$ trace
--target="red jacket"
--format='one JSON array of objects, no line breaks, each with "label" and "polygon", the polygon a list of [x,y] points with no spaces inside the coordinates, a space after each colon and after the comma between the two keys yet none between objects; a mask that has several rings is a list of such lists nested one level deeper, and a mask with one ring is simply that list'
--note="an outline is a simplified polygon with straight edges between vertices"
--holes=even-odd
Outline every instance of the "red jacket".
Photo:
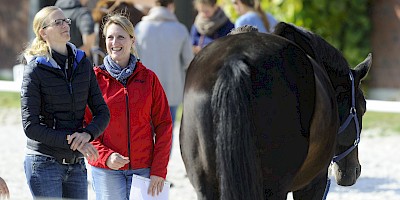
[{"label": "red jacket", "polygon": [[[103,94],[104,99],[108,106],[110,111],[110,122],[104,133],[91,143],[97,148],[100,156],[98,160],[94,162],[89,162],[92,166],[109,169],[106,165],[107,158],[114,152],[129,157],[130,163],[124,166],[121,170],[145,168],[150,168],[150,175],[154,175],[165,178],[167,173],[167,169],[172,141],[172,120],[167,99],[163,89],[155,73],[143,66],[141,62],[137,62],[136,67],[132,75],[128,78],[126,87],[121,83],[115,79],[105,70],[95,67],[94,69],[99,86]],[[90,122],[90,113],[87,118]]]}]

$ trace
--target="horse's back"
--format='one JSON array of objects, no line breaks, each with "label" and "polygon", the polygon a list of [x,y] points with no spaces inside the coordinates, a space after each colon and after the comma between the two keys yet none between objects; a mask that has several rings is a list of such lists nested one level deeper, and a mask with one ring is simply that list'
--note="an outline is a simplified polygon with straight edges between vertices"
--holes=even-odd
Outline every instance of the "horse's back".
[{"label": "horse's back", "polygon": [[[315,100],[315,82],[312,65],[302,50],[292,43],[278,36],[259,33],[246,33],[222,38],[215,41],[202,50],[193,60],[187,72],[185,85],[183,115],[180,134],[182,156],[185,162],[189,178],[200,196],[219,198],[221,176],[218,162],[230,162],[218,160],[218,145],[224,140],[219,140],[218,123],[227,123],[229,122],[215,120],[214,115],[221,115],[212,108],[212,100],[216,95],[216,83],[223,88],[224,82],[229,82],[229,75],[222,78],[221,73],[225,70],[232,70],[232,79],[236,72],[229,67],[241,66],[245,68],[243,74],[248,73],[248,79],[242,79],[249,81],[249,87],[238,87],[237,90],[248,90],[243,94],[248,94],[248,105],[238,101],[234,110],[244,106],[249,109],[249,113],[244,116],[231,115],[239,119],[227,119],[237,122],[234,126],[249,124],[250,131],[241,134],[252,134],[251,145],[255,144],[256,149],[252,153],[261,167],[263,185],[269,186],[262,192],[267,196],[282,192],[287,192],[295,174],[302,164],[308,152],[308,141]],[[236,137],[232,134],[226,137]],[[249,173],[244,170],[239,173]],[[222,89],[218,92],[226,92]],[[239,166],[243,163],[235,163]]]}]

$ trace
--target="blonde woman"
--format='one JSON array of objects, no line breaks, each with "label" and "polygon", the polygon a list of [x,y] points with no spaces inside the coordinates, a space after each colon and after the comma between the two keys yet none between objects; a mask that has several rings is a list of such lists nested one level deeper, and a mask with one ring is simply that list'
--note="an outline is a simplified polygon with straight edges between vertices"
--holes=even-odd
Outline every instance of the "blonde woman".
[{"label": "blonde woman", "polygon": [[[172,140],[172,120],[166,95],[158,78],[154,72],[148,69],[136,58],[134,27],[127,17],[120,14],[113,14],[108,17],[103,27],[103,31],[108,55],[103,59],[103,65],[95,67],[95,73],[104,98],[110,110],[111,118],[109,125],[101,136],[92,142],[99,152],[99,160],[89,162],[92,166],[93,186],[98,200],[129,199],[131,184],[133,175],[143,176],[151,179],[148,191],[150,195],[156,195],[163,190],[164,181],[166,177]],[[90,121],[89,114],[86,121]]]},{"label": "blonde woman", "polygon": [[[34,198],[52,198],[88,199],[87,184],[87,176],[84,158],[95,161],[98,157],[98,152],[90,142],[101,134],[109,122],[109,111],[100,92],[90,61],[86,57],[84,52],[68,42],[70,38],[70,19],[66,18],[62,10],[54,6],[50,6],[42,9],[36,14],[33,20],[33,29],[36,36],[32,43],[27,47],[24,53],[27,64],[24,71],[21,93],[22,124],[27,138],[27,154],[25,158],[25,173],[29,187]],[[85,109],[87,104],[93,114],[93,121],[84,128],[83,127]]]}]

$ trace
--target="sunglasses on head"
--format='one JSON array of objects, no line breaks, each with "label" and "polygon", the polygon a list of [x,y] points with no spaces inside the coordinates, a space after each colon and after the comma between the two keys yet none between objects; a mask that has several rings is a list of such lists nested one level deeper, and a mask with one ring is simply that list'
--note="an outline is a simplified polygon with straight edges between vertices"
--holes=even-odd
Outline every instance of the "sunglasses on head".
[{"label": "sunglasses on head", "polygon": [[67,18],[63,19],[57,19],[52,22],[49,24],[43,27],[42,29],[44,29],[50,26],[61,26],[65,23],[64,22],[69,25],[71,24],[71,19]]}]

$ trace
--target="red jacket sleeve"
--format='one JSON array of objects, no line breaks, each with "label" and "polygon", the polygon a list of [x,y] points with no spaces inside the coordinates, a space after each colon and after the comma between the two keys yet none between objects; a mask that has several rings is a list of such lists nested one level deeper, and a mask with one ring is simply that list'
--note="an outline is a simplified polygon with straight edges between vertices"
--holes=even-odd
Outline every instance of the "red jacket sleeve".
[{"label": "red jacket sleeve", "polygon": [[[103,142],[103,135],[101,135],[91,142],[91,144],[98,150],[99,156],[99,158],[95,161],[88,161],[88,163],[94,166],[102,167],[103,168],[110,169],[106,164],[106,162],[108,158],[114,151],[104,145],[103,146],[102,140]],[[92,119],[92,115],[90,110],[87,106],[86,108],[85,113],[85,121],[84,119],[85,126],[90,123]]]},{"label": "red jacket sleeve", "polygon": [[154,73],[153,84],[153,101],[151,110],[152,116],[151,116],[154,128],[155,136],[155,143],[154,147],[153,160],[151,168],[150,175],[155,175],[161,177],[166,178],[167,172],[167,167],[169,160],[172,142],[172,119],[166,95],[156,75]]}]

